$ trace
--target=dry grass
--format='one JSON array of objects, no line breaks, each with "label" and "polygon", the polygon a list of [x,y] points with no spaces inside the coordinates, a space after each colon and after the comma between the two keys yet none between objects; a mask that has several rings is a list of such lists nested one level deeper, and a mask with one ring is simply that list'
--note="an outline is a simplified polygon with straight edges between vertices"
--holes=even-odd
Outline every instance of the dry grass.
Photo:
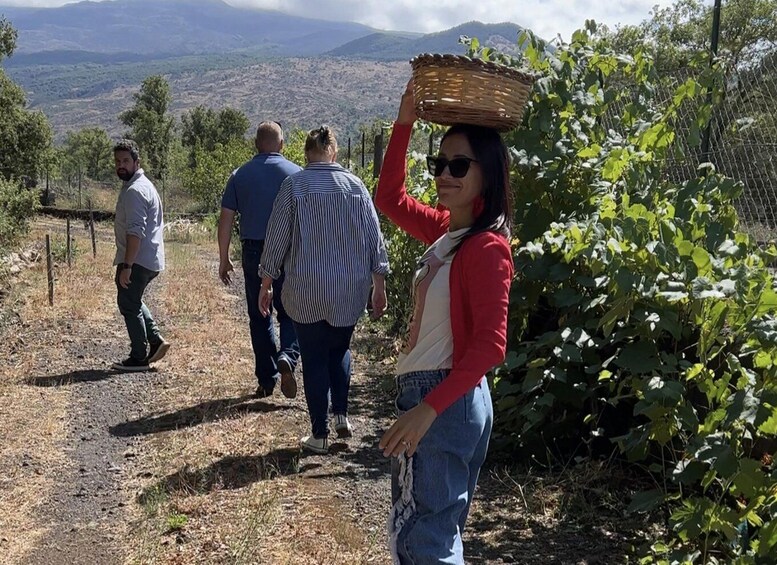
[{"label": "dry grass", "polygon": [[[109,251],[104,245],[97,260],[87,259],[78,260],[72,269],[57,269],[55,307],[50,307],[47,301],[45,260],[15,278],[3,307],[13,311],[15,322],[6,326],[0,340],[3,344],[3,353],[0,357],[0,443],[3,447],[0,466],[5,471],[0,481],[0,552],[8,562],[14,562],[27,552],[43,532],[34,515],[41,503],[56,485],[59,471],[68,461],[59,448],[68,420],[67,410],[71,392],[67,387],[41,389],[27,385],[29,379],[46,374],[49,363],[48,355],[68,347],[74,340],[74,324],[104,324],[112,303],[110,269],[103,268]],[[26,245],[40,244],[47,230],[36,224]]]},{"label": "dry grass", "polygon": [[167,321],[166,336],[174,345],[160,369],[169,375],[169,386],[159,391],[147,422],[151,445],[146,460],[140,462],[152,475],[138,483],[138,504],[133,521],[128,562],[141,564],[162,563],[298,564],[366,562],[368,553],[376,553],[375,535],[362,529],[358,516],[350,516],[329,478],[312,479],[298,473],[301,465],[297,442],[308,426],[301,398],[292,402],[278,397],[267,403],[250,398],[255,386],[252,354],[242,297],[231,293],[217,281],[216,244],[208,237],[201,243],[173,243],[167,245],[168,269],[160,278],[163,285],[152,306],[163,324]]}]

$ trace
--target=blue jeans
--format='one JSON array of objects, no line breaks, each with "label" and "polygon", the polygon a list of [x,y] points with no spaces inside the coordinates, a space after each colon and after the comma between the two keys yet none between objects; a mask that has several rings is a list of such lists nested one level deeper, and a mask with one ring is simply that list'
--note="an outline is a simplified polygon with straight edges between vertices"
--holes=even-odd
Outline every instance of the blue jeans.
[{"label": "blue jeans", "polygon": [[303,379],[306,400],[312,427],[312,435],[316,438],[328,438],[328,407],[331,394],[332,413],[337,414],[347,414],[351,369],[350,342],[355,326],[335,327],[324,320],[309,324],[295,323],[304,366]]},{"label": "blue jeans", "polygon": [[[419,444],[414,455],[409,458],[402,454],[392,460],[392,508],[389,523],[390,546],[394,563],[403,565],[464,564],[462,536],[480,470],[486,456],[493,420],[493,409],[487,381],[484,377],[479,385],[454,403],[438,416]],[[400,415],[414,407],[448,374],[448,370],[410,372],[397,378],[398,393],[396,405]]]},{"label": "blue jeans", "polygon": [[264,244],[264,240],[242,240],[242,266],[244,273],[246,298],[252,346],[255,358],[255,372],[259,385],[269,393],[273,390],[280,377],[277,365],[278,360],[282,355],[287,358],[293,371],[296,366],[299,356],[299,350],[293,324],[283,307],[281,300],[283,276],[273,282],[273,304],[280,327],[280,349],[271,316],[264,317],[259,310],[258,300],[261,287],[261,278],[259,274],[260,260]]},{"label": "blue jeans", "polygon": [[119,268],[116,269],[115,280],[117,288],[117,303],[119,310],[125,321],[131,344],[130,357],[138,361],[145,360],[147,356],[147,347],[149,343],[155,344],[161,341],[160,332],[148,308],[142,300],[143,295],[149,283],[158,275],[158,271],[152,271],[134,263],[132,267],[128,288],[123,288],[119,283]]}]

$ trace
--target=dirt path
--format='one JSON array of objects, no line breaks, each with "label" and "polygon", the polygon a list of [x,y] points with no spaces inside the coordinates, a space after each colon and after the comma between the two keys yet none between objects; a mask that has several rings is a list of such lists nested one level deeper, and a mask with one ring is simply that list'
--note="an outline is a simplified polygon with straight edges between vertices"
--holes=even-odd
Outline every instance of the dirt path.
[{"label": "dirt path", "polygon": [[[70,270],[60,269],[54,309],[45,305],[45,280],[42,266],[25,275],[16,287],[11,302],[18,311],[18,323],[6,330],[0,341],[10,349],[0,359],[0,552],[0,563],[56,565],[134,563],[282,564],[389,563],[384,525],[389,507],[389,461],[381,456],[376,442],[392,420],[394,362],[389,341],[372,326],[360,326],[355,336],[351,404],[355,438],[333,444],[329,456],[300,453],[297,442],[309,427],[303,392],[292,402],[279,394],[259,401],[252,396],[255,385],[239,267],[234,287],[226,289],[216,281],[215,244],[190,233],[171,236],[168,246],[169,269],[152,284],[149,303],[173,348],[155,372],[121,376],[106,368],[126,353],[126,334],[114,303],[110,226],[99,230],[98,259],[83,253]],[[527,474],[519,478],[495,468],[485,470],[473,510],[467,542],[467,563],[622,563],[633,536],[617,533],[624,517],[607,490],[611,469],[592,470],[585,486],[599,489],[601,500],[577,496],[580,477],[553,481]],[[61,228],[59,220],[38,222],[34,237]],[[79,232],[79,248],[90,251],[88,240]]]}]

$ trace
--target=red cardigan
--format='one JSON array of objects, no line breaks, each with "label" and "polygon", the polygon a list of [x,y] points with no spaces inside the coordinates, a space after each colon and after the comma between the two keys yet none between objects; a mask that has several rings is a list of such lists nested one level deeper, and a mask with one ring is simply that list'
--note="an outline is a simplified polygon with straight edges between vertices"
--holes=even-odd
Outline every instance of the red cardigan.
[{"label": "red cardigan", "polygon": [[[453,365],[450,374],[423,399],[439,414],[477,385],[487,372],[504,360],[506,351],[509,292],[513,274],[513,260],[509,243],[502,235],[492,232],[482,232],[466,239],[453,259],[450,276],[451,312],[451,326],[453,337]],[[428,245],[433,243],[449,229],[449,210],[428,207],[407,194],[405,185],[406,169],[406,155],[412,130],[412,125],[394,124],[375,195],[375,204],[387,217],[412,236]]]}]

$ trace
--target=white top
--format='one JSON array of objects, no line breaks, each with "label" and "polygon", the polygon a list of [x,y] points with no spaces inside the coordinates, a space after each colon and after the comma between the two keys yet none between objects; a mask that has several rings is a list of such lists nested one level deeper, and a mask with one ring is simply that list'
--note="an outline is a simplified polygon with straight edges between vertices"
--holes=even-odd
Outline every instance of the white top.
[{"label": "white top", "polygon": [[419,261],[419,266],[414,279],[414,296],[415,304],[408,337],[398,360],[397,371],[399,375],[411,372],[452,368],[453,354],[453,338],[450,315],[450,267],[455,254],[452,250],[470,228],[463,228],[445,234],[429,247]]}]

